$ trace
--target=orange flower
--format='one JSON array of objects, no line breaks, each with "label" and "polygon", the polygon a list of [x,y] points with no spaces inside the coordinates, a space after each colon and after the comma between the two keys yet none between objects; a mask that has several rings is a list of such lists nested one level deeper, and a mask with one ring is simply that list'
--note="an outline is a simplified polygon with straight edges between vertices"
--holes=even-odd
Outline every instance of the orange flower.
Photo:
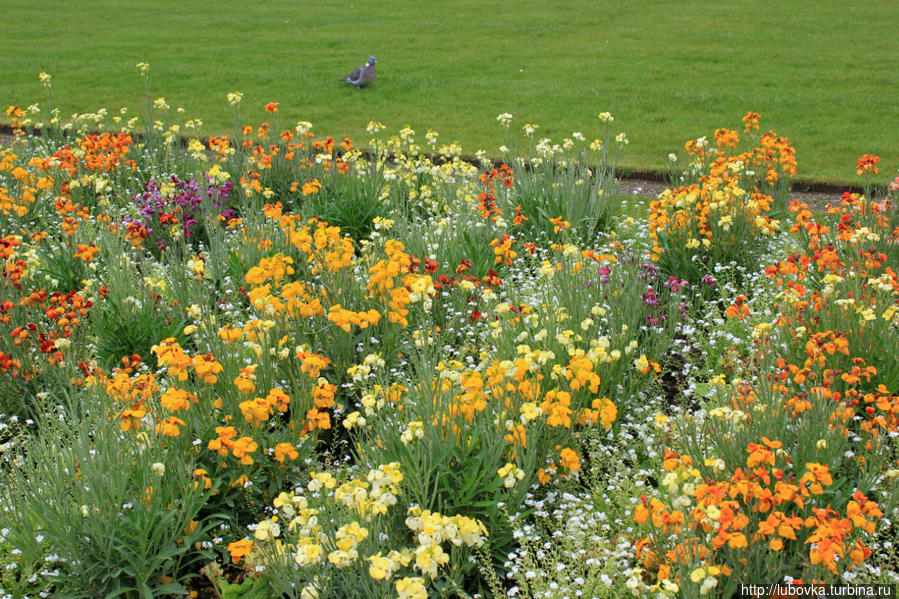
[{"label": "orange flower", "polygon": [[302,192],[303,196],[307,196],[316,194],[322,188],[322,184],[320,183],[318,179],[313,178],[305,181],[302,186]]},{"label": "orange flower", "polygon": [[215,431],[219,437],[208,442],[208,449],[212,451],[216,451],[220,456],[225,457],[228,455],[229,449],[233,447],[233,440],[237,435],[237,431],[233,427],[230,426],[226,427],[216,427]]},{"label": "orange flower", "polygon": [[254,463],[253,458],[249,455],[258,449],[258,444],[250,437],[242,437],[234,442],[232,449],[233,457],[239,458],[242,465],[250,465]]},{"label": "orange flower", "polygon": [[742,320],[750,315],[750,310],[748,306],[744,305],[744,302],[747,298],[743,295],[738,295],[735,299],[733,304],[728,307],[726,311],[727,318],[733,318],[735,317]]},{"label": "orange flower", "polygon": [[268,102],[265,107],[265,111],[270,113],[274,113],[278,112],[278,107],[280,103],[278,102]]},{"label": "orange flower", "polygon": [[290,443],[283,442],[276,445],[274,449],[274,454],[275,458],[279,463],[283,464],[286,459],[295,460],[300,456],[296,450]]},{"label": "orange flower", "polygon": [[572,471],[579,470],[580,464],[578,455],[570,448],[564,448],[560,454],[562,466]]},{"label": "orange flower", "polygon": [[199,485],[199,481],[202,480],[204,489],[210,489],[212,485],[212,481],[208,476],[208,471],[202,468],[198,468],[193,471],[193,477],[198,481],[195,484],[195,488]]},{"label": "orange flower", "polygon": [[100,248],[92,244],[87,245],[83,244],[77,244],[77,251],[73,256],[85,262],[93,262],[93,256],[99,252]]},{"label": "orange flower", "polygon": [[163,407],[172,412],[185,411],[189,409],[191,402],[196,403],[197,399],[194,395],[185,390],[179,389],[173,387],[168,389],[161,397],[161,403]]},{"label": "orange flower", "polygon": [[249,400],[240,402],[239,407],[247,422],[255,426],[267,421],[273,414],[272,406],[269,402],[262,398],[256,398]]},{"label": "orange flower", "polygon": [[232,563],[236,564],[239,563],[242,558],[249,554],[253,547],[253,542],[247,539],[241,539],[241,540],[233,542],[228,545],[228,550],[232,559]]},{"label": "orange flower", "polygon": [[880,158],[871,154],[866,154],[857,160],[856,174],[860,176],[869,173],[875,175],[877,175],[879,171],[876,165],[879,163]]},{"label": "orange flower", "polygon": [[121,412],[119,416],[120,420],[120,427],[123,432],[130,430],[139,428],[142,420],[146,415],[146,410],[142,409],[140,401],[131,408],[127,408]]},{"label": "orange flower", "polygon": [[635,508],[634,515],[634,520],[639,524],[644,524],[650,516],[650,511],[647,505],[647,499],[645,496],[641,496],[641,503],[637,504]]},{"label": "orange flower", "polygon": [[564,220],[562,216],[558,216],[549,220],[554,226],[554,233],[557,233],[561,230],[570,228],[570,222]]},{"label": "orange flower", "polygon": [[775,455],[767,448],[750,442],[747,447],[748,455],[746,462],[747,467],[751,469],[763,464],[775,465]]},{"label": "orange flower", "polygon": [[748,133],[751,129],[759,130],[759,125],[760,115],[757,113],[749,110],[742,120],[744,124],[744,132]]},{"label": "orange flower", "polygon": [[307,422],[305,426],[310,430],[318,428],[326,430],[331,428],[330,415],[326,412],[320,411],[316,408],[312,408],[306,413]]},{"label": "orange flower", "polygon": [[716,143],[719,148],[727,147],[734,148],[739,142],[738,132],[724,128],[720,128],[715,131],[715,137]]},{"label": "orange flower", "polygon": [[204,355],[193,356],[193,365],[196,373],[206,384],[215,384],[218,380],[216,374],[221,373],[224,369],[216,360],[212,352]]},{"label": "orange flower", "polygon": [[830,486],[833,482],[828,466],[815,463],[806,463],[807,472],[800,478],[800,483],[811,482],[809,489],[812,494],[818,495],[824,492],[821,485]]},{"label": "orange flower", "polygon": [[158,423],[156,427],[156,432],[167,437],[176,437],[180,435],[180,426],[184,426],[186,423],[182,419],[172,416]]}]

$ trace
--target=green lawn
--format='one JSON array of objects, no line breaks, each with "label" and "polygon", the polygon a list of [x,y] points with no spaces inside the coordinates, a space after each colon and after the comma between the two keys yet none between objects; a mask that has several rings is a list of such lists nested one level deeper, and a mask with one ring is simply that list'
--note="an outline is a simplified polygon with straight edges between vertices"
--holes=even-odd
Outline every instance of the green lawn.
[{"label": "green lawn", "polygon": [[[503,138],[494,118],[501,112],[513,112],[519,126],[527,121],[542,125],[538,133],[558,139],[578,129],[588,136],[598,130],[597,113],[609,109],[630,139],[623,162],[630,167],[657,168],[689,138],[711,134],[720,126],[738,127],[747,109],[763,114],[762,126],[775,129],[796,143],[801,179],[853,182],[855,159],[865,152],[882,156],[880,182],[895,176],[899,161],[899,39],[899,1],[883,0],[852,5],[841,0],[787,2],[737,0],[726,2],[572,0],[567,2],[486,3],[473,1],[419,2],[384,0],[230,2],[154,0],[37,0],[5,4],[0,28],[0,103],[24,106],[47,98],[36,76],[41,70],[52,74],[54,101],[66,113],[139,106],[144,90],[134,63],[150,62],[152,93],[206,121],[207,133],[230,132],[231,114],[224,95],[233,89],[244,92],[243,120],[257,123],[264,119],[263,104],[280,100],[279,125],[310,119],[321,133],[367,139],[363,129],[370,119],[380,120],[393,130],[410,123],[422,137],[428,127],[440,131],[442,141],[458,140],[469,154],[482,147],[494,153]],[[378,80],[362,92],[337,81],[371,54],[378,56]]]}]

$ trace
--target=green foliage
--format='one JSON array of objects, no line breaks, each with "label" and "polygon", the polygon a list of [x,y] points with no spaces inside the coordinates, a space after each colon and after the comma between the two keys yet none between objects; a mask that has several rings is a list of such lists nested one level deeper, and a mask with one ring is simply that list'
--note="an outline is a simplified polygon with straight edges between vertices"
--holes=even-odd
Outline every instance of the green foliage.
[{"label": "green foliage", "polygon": [[4,501],[14,501],[19,509],[1,513],[2,527],[10,529],[14,539],[32,539],[22,554],[24,560],[34,561],[39,551],[57,555],[63,566],[50,579],[58,591],[69,597],[118,597],[146,599],[183,593],[186,589],[175,580],[183,580],[192,565],[204,556],[192,546],[205,535],[211,520],[198,524],[193,522],[206,502],[208,493],[194,484],[191,463],[179,455],[172,455],[158,439],[123,435],[102,404],[82,396],[82,405],[49,413],[40,421],[39,434],[13,458],[2,474]]},{"label": "green foliage", "polygon": [[[548,236],[570,226],[581,243],[589,248],[597,242],[597,236],[610,228],[614,212],[617,189],[615,178],[616,165],[620,161],[623,147],[628,141],[622,133],[616,140],[612,127],[613,116],[604,117],[601,137],[591,142],[585,140],[582,133],[555,143],[548,138],[537,140],[534,134],[528,134],[524,148],[519,150],[517,141],[510,141],[512,155],[508,154],[503,159],[515,166],[514,183],[508,191],[501,189],[499,180],[491,186],[503,205],[507,220],[518,212],[526,218],[521,228],[532,237]],[[519,157],[523,155],[531,157],[528,162]]]},{"label": "green foliage", "polygon": [[171,337],[183,338],[182,330],[187,323],[186,319],[166,305],[162,296],[137,281],[133,281],[133,286],[111,290],[110,294],[94,310],[91,321],[93,332],[97,337],[97,357],[108,367],[118,367],[121,358],[135,353],[145,359],[150,356],[152,346],[163,339]]},{"label": "green foliage", "polygon": [[221,599],[269,599],[271,595],[271,591],[266,578],[256,579],[249,578],[238,584],[234,583],[221,582],[219,591]]}]

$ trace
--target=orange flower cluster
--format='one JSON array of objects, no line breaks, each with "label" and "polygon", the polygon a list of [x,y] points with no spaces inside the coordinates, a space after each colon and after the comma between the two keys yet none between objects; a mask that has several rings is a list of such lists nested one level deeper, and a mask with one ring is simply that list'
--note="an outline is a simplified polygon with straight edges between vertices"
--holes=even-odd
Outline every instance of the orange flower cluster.
[{"label": "orange flower cluster", "polygon": [[197,379],[207,384],[215,384],[218,379],[216,375],[222,372],[223,368],[212,353],[191,357],[185,353],[175,338],[171,337],[163,340],[153,346],[152,350],[155,355],[160,366],[165,366],[169,375],[182,382],[188,380],[189,369],[193,368]]},{"label": "orange flower cluster", "polygon": [[[805,248],[764,270],[781,289],[775,326],[764,324],[753,329],[759,341],[757,353],[746,360],[772,360],[773,366],[757,384],[742,383],[734,389],[732,407],[715,408],[709,415],[751,430],[769,414],[785,415],[800,431],[811,425],[820,429],[816,447],[824,456],[829,443],[850,439],[853,450],[829,465],[807,459],[794,464],[798,449],[767,438],[747,445],[741,466],[710,456],[705,460],[704,478],[688,458],[667,450],[662,483],[670,500],[644,498],[635,511],[635,519],[653,532],[637,544],[647,570],[654,568],[660,579],[669,577],[677,564],[692,568],[692,582],[707,581],[708,568],[725,565],[737,580],[750,574],[749,563],[788,564],[793,576],[824,571],[836,576],[868,559],[872,550],[864,543],[883,515],[877,503],[861,491],[838,493],[831,469],[838,462],[841,475],[850,481],[867,479],[879,462],[871,459],[887,437],[899,431],[899,395],[896,390],[897,359],[895,329],[899,313],[899,277],[892,267],[899,258],[899,219],[890,198],[875,202],[847,192],[839,204],[817,215],[798,200],[789,207],[794,217],[791,232]],[[729,317],[745,318],[744,298],[738,298],[728,309]]]},{"label": "orange flower cluster", "polygon": [[726,316],[729,318],[737,318],[738,320],[742,320],[750,315],[750,308],[744,303],[747,298],[743,295],[738,295],[734,300],[734,301],[726,310]]},{"label": "orange flower cluster", "polygon": [[[499,170],[493,168],[479,175],[479,181],[487,188],[477,196],[478,205],[477,209],[479,214],[482,218],[494,221],[503,213],[497,205],[496,184],[498,180],[503,187],[510,188],[514,187],[514,172],[512,168],[507,165],[503,164]],[[520,216],[520,211],[516,215],[517,220]]]},{"label": "orange flower cluster", "polygon": [[227,457],[230,453],[244,465],[251,465],[255,462],[250,454],[258,450],[258,444],[250,437],[246,437],[237,438],[238,433],[234,427],[227,426],[225,427],[216,427],[217,438],[209,441],[208,445],[208,449],[216,452],[222,457]]},{"label": "orange flower cluster", "polygon": [[880,160],[880,157],[869,154],[866,154],[857,160],[856,174],[860,176],[867,174],[876,175],[879,173],[877,166]]},{"label": "orange flower cluster", "polygon": [[[42,289],[26,294],[17,293],[18,303],[8,299],[0,303],[0,322],[11,327],[7,336],[11,341],[11,353],[4,353],[0,360],[0,366],[7,373],[29,380],[41,372],[43,359],[51,366],[62,364],[68,349],[71,345],[70,338],[82,321],[89,313],[92,303],[77,292],[62,293],[57,291],[49,294]],[[3,272],[8,281],[0,280],[17,290],[21,288],[17,274],[22,271],[17,270]],[[7,253],[7,267],[18,262],[14,258],[13,245],[0,245],[0,256]]]},{"label": "orange flower cluster", "polygon": [[88,376],[87,385],[99,384],[107,394],[117,402],[128,406],[114,416],[119,419],[120,428],[123,432],[140,428],[143,418],[147,416],[148,410],[145,405],[159,390],[155,375],[148,373],[135,373],[142,361],[140,356],[133,355],[122,359],[122,367],[114,369],[112,377],[106,377],[101,371]]},{"label": "orange flower cluster", "polygon": [[389,306],[388,318],[391,323],[397,323],[404,327],[408,326],[409,304],[420,301],[429,306],[430,299],[436,294],[436,288],[429,275],[416,274],[420,261],[405,252],[403,244],[395,240],[388,240],[383,244],[386,257],[370,267],[367,287],[370,299],[375,299]]},{"label": "orange flower cluster", "polygon": [[768,215],[773,202],[772,196],[756,192],[749,192],[743,188],[739,177],[727,169],[720,174],[703,176],[701,182],[663,191],[657,199],[650,202],[651,213],[649,217],[650,237],[654,241],[653,259],[657,261],[664,252],[707,250],[712,244],[732,246],[740,234],[763,235],[773,236],[780,224]]},{"label": "orange flower cluster", "polygon": [[75,140],[76,149],[65,146],[50,157],[39,161],[38,165],[41,171],[50,171],[57,169],[67,172],[70,178],[80,173],[99,172],[111,173],[122,163],[132,170],[136,169],[136,163],[132,160],[125,160],[131,149],[133,141],[130,135],[123,133],[112,134],[108,132],[97,135],[86,135]]},{"label": "orange flower cluster", "polygon": [[343,330],[349,333],[354,325],[361,329],[376,325],[379,321],[381,316],[378,311],[373,309],[357,312],[345,309],[340,304],[335,304],[330,307],[328,313],[328,320],[334,323]]},{"label": "orange flower cluster", "polygon": [[[765,273],[786,292],[777,325],[786,336],[792,354],[781,357],[779,363],[787,378],[797,385],[809,381],[814,396],[829,398],[836,402],[848,402],[846,408],[862,417],[862,430],[875,434],[899,430],[897,415],[899,403],[891,376],[899,367],[897,353],[886,349],[894,346],[896,323],[899,319],[899,276],[892,266],[899,257],[899,214],[889,200],[878,202],[868,201],[857,194],[845,193],[839,206],[828,207],[824,217],[815,217],[804,203],[794,202],[789,208],[796,217],[791,232],[805,242],[807,249],[767,268]],[[794,412],[806,410],[809,401],[800,395],[791,400]]]},{"label": "orange flower cluster", "polygon": [[288,411],[290,403],[290,398],[280,388],[273,388],[264,399],[259,397],[239,403],[239,408],[245,419],[249,423],[254,426],[258,426],[266,422],[274,415],[275,411],[282,414]]},{"label": "orange flower cluster", "polygon": [[[672,568],[680,564],[692,568],[706,567],[719,562],[725,554],[733,557],[726,570],[742,571],[748,563],[731,550],[742,550],[747,553],[787,552],[791,555],[806,554],[809,565],[823,564],[833,575],[846,568],[846,555],[853,564],[859,564],[872,554],[860,537],[874,532],[876,520],[883,515],[877,504],[860,492],[854,493],[842,513],[833,508],[825,490],[833,485],[833,478],[826,464],[808,463],[801,470],[791,463],[780,442],[764,438],[761,443],[748,443],[746,450],[745,468],[736,468],[728,478],[702,478],[689,457],[667,449],[663,468],[669,473],[662,482],[673,494],[686,498],[675,501],[672,508],[659,499],[642,497],[634,512],[635,521],[650,528],[654,532],[637,543],[637,551],[647,568],[655,568],[660,580],[671,575]],[[784,559],[801,570],[795,557],[775,558]]]},{"label": "orange flower cluster", "polygon": [[[295,180],[290,187],[290,194],[302,192],[303,196],[314,194],[323,186],[316,177],[326,173],[332,176],[344,176],[350,173],[351,162],[347,155],[354,151],[354,141],[346,136],[339,145],[332,137],[311,141],[315,137],[312,132],[299,127],[295,130],[283,130],[277,136],[280,143],[270,143],[271,123],[262,123],[256,128],[245,126],[241,129],[244,138],[240,145],[247,151],[249,167],[241,174],[240,183],[248,193],[260,193],[265,188],[274,188],[273,183],[286,173]],[[234,150],[226,138],[210,138],[208,147],[218,153],[220,160],[227,159]],[[278,112],[279,102],[270,102],[265,105],[265,111],[273,114]],[[255,134],[256,140],[251,138]]]},{"label": "orange flower cluster", "polygon": [[[651,212],[649,219],[650,236],[653,241],[653,260],[664,260],[666,269],[680,276],[687,276],[682,267],[690,268],[690,256],[703,255],[717,261],[728,261],[741,253],[741,248],[760,235],[771,236],[779,229],[779,222],[770,216],[774,200],[771,194],[779,183],[796,174],[795,152],[788,140],[771,131],[764,133],[755,145],[747,151],[738,152],[739,134],[734,130],[719,129],[715,132],[716,148],[704,138],[687,142],[685,148],[699,177],[677,188],[666,190],[650,203]],[[758,128],[758,114],[749,112],[744,119],[746,133]]]},{"label": "orange flower cluster", "polygon": [[[565,437],[565,429],[572,430],[601,424],[608,431],[617,417],[617,408],[610,399],[594,396],[598,390],[599,378],[593,371],[596,366],[589,358],[575,354],[567,368],[559,368],[560,380],[567,390],[556,387],[544,392],[542,388],[543,375],[531,367],[536,359],[544,359],[536,352],[506,362],[494,359],[484,371],[462,369],[460,363],[441,371],[442,391],[451,394],[447,412],[451,429],[461,437],[465,434],[459,424],[476,422],[501,427],[503,437],[507,443],[510,457],[515,457],[517,447],[528,448],[528,430],[538,421],[556,429]],[[549,472],[557,472],[559,465],[569,471],[577,470],[580,463],[576,453],[569,448],[553,455],[553,460],[562,460],[541,469],[539,477],[543,485],[550,480]]]}]

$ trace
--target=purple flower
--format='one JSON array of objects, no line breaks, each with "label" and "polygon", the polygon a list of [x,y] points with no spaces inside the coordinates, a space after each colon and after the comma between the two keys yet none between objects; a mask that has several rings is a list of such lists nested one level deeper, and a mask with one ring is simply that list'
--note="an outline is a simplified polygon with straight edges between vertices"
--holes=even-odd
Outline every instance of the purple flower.
[{"label": "purple flower", "polygon": [[[200,223],[204,214],[219,214],[227,219],[231,218],[235,212],[227,205],[234,184],[229,181],[221,185],[212,178],[207,179],[204,189],[193,176],[186,181],[172,174],[167,183],[173,188],[170,193],[163,195],[161,184],[153,180],[147,182],[143,193],[136,194],[132,199],[137,204],[139,213],[142,218],[141,224],[152,233],[154,226],[174,217],[181,226],[183,237],[188,238],[192,236],[196,225]],[[163,242],[156,240],[155,245],[161,249],[169,247]]]},{"label": "purple flower", "polygon": [[701,282],[708,285],[713,288],[717,285],[717,282],[713,275],[707,274],[702,277]]},{"label": "purple flower", "polygon": [[641,271],[638,276],[641,279],[647,281],[654,278],[658,272],[658,268],[655,264],[651,263],[643,263],[641,266]]}]

